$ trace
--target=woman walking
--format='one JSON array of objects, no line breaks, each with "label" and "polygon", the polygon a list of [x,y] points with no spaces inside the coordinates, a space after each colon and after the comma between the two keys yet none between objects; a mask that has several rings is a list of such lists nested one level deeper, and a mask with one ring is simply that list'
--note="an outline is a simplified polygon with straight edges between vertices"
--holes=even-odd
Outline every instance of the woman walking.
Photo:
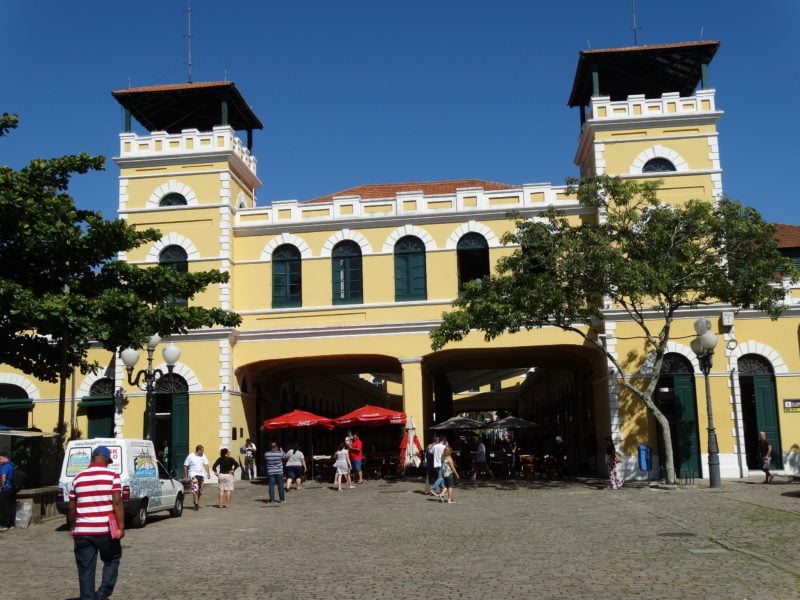
[{"label": "woman walking", "polygon": [[299,448],[299,442],[296,442],[291,449],[286,452],[285,457],[286,478],[285,488],[288,492],[292,486],[292,480],[296,481],[296,489],[301,490],[302,479],[306,471],[306,464],[304,454]]},{"label": "woman walking", "polygon": [[341,485],[343,476],[345,477],[348,484],[349,489],[354,489],[355,487],[352,483],[350,473],[351,466],[349,454],[349,450],[346,444],[342,442],[332,457],[335,461],[334,466],[336,469],[334,484],[341,493],[342,489]]},{"label": "woman walking", "polygon": [[618,471],[619,464],[621,461],[621,455],[616,450],[615,446],[611,437],[605,437],[606,442],[605,449],[610,485],[609,484],[610,489],[616,490],[621,488],[624,482]]},{"label": "woman walking", "polygon": [[446,497],[446,501],[449,503],[454,503],[453,494],[454,482],[454,478],[460,478],[458,471],[452,457],[452,449],[448,444],[445,448],[442,459],[442,474],[445,484],[445,490],[440,496],[440,501],[444,502]]},{"label": "woman walking", "polygon": [[218,508],[230,508],[232,492],[234,489],[234,477],[236,468],[238,464],[229,454],[228,449],[224,448],[220,450],[220,456],[213,465],[212,470],[216,472],[218,479]]}]

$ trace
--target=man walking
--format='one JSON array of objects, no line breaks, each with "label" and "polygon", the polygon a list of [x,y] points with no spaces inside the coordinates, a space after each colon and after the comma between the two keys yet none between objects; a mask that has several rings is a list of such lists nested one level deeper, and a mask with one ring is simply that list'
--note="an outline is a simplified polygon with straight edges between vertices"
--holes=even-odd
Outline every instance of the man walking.
[{"label": "man walking", "polygon": [[430,490],[433,495],[437,496],[445,490],[445,482],[442,473],[442,458],[445,448],[445,441],[436,436],[435,442],[432,448],[432,455],[434,474],[435,478]]},{"label": "man walking", "polygon": [[350,457],[353,471],[358,474],[358,480],[355,482],[359,484],[364,484],[363,477],[362,463],[363,457],[363,444],[358,433],[354,433],[352,436],[352,441],[349,446]]},{"label": "man walking", "polygon": [[[99,446],[92,452],[92,462],[87,468],[76,475],[69,493],[68,522],[73,541],[79,580],[80,600],[107,600],[112,594],[116,584],[122,551],[120,541],[124,534],[124,512],[121,496],[121,480],[119,474],[107,467],[112,463],[110,449],[105,446]],[[100,588],[95,592],[96,563],[98,552],[103,562],[102,578]]]},{"label": "man walking", "polygon": [[0,455],[0,530],[12,529],[15,525],[16,499],[16,490],[13,485],[13,480],[14,466],[11,461],[8,453],[2,452]]},{"label": "man walking", "polygon": [[759,433],[759,440],[758,444],[761,461],[761,468],[765,475],[765,480],[761,483],[768,484],[775,478],[770,472],[770,466],[772,458],[772,446],[767,439],[764,431],[759,432]]},{"label": "man walking", "polygon": [[280,503],[285,503],[285,491],[283,478],[284,466],[284,454],[276,442],[272,442],[269,450],[264,455],[266,463],[268,482],[269,504],[275,503],[274,486],[278,486],[279,494]]},{"label": "man walking", "polygon": [[199,503],[202,493],[205,478],[210,478],[210,472],[208,459],[204,454],[204,447],[197,444],[195,452],[188,455],[184,462],[184,481],[191,482],[192,492],[195,512],[199,510]]}]

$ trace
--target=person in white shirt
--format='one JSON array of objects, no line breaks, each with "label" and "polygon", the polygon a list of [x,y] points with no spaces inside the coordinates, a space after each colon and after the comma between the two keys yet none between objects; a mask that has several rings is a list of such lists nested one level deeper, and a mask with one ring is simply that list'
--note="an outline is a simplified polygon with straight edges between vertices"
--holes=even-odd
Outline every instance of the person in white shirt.
[{"label": "person in white shirt", "polygon": [[204,447],[201,445],[197,445],[194,453],[189,454],[184,462],[184,481],[191,481],[193,499],[195,511],[199,510],[199,503],[205,478],[210,478],[210,472],[208,459],[204,456]]},{"label": "person in white shirt", "polygon": [[445,482],[442,473],[442,458],[446,445],[445,440],[438,438],[435,438],[436,442],[432,448],[433,467],[435,475],[435,479],[431,488],[431,494],[438,496],[445,488]]}]

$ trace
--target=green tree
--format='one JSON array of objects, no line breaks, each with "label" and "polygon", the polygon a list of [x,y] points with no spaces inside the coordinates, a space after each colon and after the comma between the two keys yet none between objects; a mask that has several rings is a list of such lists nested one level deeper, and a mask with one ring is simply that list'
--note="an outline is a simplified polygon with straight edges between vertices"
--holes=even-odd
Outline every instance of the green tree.
[{"label": "green tree", "polygon": [[[93,343],[113,352],[119,347],[140,347],[155,333],[167,335],[205,327],[220,326],[233,327],[240,323],[239,315],[217,308],[175,305],[168,300],[176,297],[190,299],[211,285],[228,281],[228,274],[217,270],[183,273],[164,267],[140,268],[117,259],[119,252],[128,252],[146,243],[160,239],[161,233],[154,229],[138,230],[123,220],[105,221],[100,212],[77,209],[67,190],[71,175],[104,169],[104,158],[82,154],[51,159],[36,159],[20,170],[0,166],[0,361],[45,381],[61,380],[62,389],[58,428],[63,429],[63,385],[74,368],[86,372],[98,366],[88,360],[88,350]],[[17,126],[17,116],[5,114],[0,118],[0,136]]]},{"label": "green tree", "polygon": [[[781,278],[798,278],[798,273],[778,251],[774,227],[764,221],[757,211],[725,198],[714,204],[693,199],[677,207],[657,201],[658,181],[641,182],[602,176],[569,181],[571,190],[591,212],[579,223],[552,209],[539,221],[516,219],[516,230],[503,237],[503,242],[519,248],[497,262],[497,274],[467,285],[462,296],[452,303],[456,310],[444,314],[442,324],[430,333],[434,350],[461,339],[472,330],[482,331],[487,342],[502,334],[550,326],[574,333],[609,359],[623,388],[643,402],[659,423],[666,456],[667,482],[676,482],[669,423],[652,399],[675,318],[682,309],[720,303],[761,310],[775,320],[785,309]],[[645,352],[651,356],[652,368],[645,384],[635,385],[630,372],[617,356],[606,348],[601,337],[606,304],[623,312],[640,328]]]}]

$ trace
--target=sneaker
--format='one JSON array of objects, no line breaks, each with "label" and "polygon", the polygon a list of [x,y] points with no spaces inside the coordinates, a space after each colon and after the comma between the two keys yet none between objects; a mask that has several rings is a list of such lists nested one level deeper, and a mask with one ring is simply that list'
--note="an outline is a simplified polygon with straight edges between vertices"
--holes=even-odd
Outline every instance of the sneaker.
[{"label": "sneaker", "polygon": [[0,526],[0,531],[4,531],[9,529],[9,528],[4,526]]},{"label": "sneaker", "polygon": [[199,509],[199,505],[195,504],[194,507],[194,511],[198,511]]},{"label": "sneaker", "polygon": [[456,502],[452,499],[448,499],[448,501],[446,502],[450,503],[454,503]]}]

